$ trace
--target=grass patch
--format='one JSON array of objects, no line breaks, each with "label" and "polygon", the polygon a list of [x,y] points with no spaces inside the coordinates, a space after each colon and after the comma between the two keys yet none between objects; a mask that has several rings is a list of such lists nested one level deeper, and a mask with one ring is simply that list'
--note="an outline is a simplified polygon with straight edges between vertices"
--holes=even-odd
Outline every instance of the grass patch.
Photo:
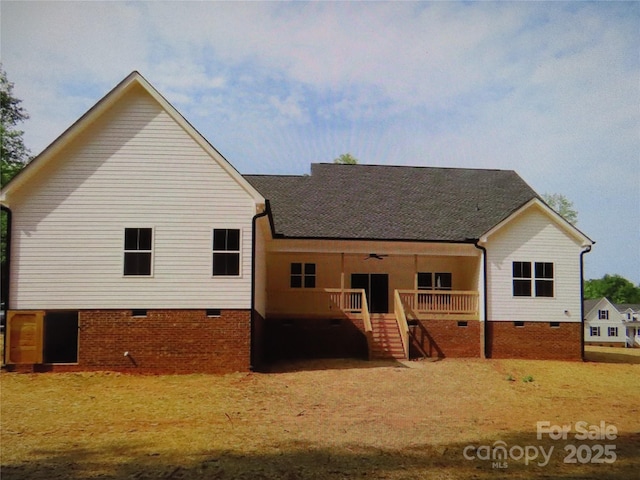
[{"label": "grass patch", "polygon": [[[504,475],[514,478],[636,478],[640,465],[639,365],[634,363],[559,362],[553,361],[447,359],[437,362],[404,362],[400,364],[331,360],[282,365],[269,374],[134,376],[104,372],[67,374],[0,374],[2,479],[141,479],[145,478],[282,479],[378,479],[467,478],[486,479]],[[566,464],[564,446],[572,441],[556,441],[536,438],[537,421],[549,421],[553,425],[605,422],[617,426],[616,459],[614,464]],[[502,471],[492,468],[492,462],[463,457],[465,446],[492,445],[499,440],[511,446],[536,445],[554,449],[548,466],[514,460]],[[513,379],[531,376],[536,383],[505,381],[509,374]],[[605,442],[574,441],[575,445]]]}]

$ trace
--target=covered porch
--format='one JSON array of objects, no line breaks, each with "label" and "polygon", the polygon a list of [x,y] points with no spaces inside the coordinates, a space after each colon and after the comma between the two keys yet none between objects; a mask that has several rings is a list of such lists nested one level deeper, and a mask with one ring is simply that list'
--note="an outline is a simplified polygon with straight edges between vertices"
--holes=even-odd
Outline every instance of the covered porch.
[{"label": "covered porch", "polygon": [[[340,334],[338,326],[346,324],[355,326],[366,343],[366,356],[371,359],[386,356],[406,359],[415,354],[428,354],[422,346],[412,348],[412,335],[422,331],[424,337],[424,322],[430,322],[434,327],[444,321],[455,326],[481,321],[482,259],[481,251],[468,244],[412,244],[383,242],[337,242],[333,245],[318,245],[311,241],[287,241],[269,252],[267,257],[266,324],[278,323],[277,335],[285,335],[296,329],[305,331],[308,336],[313,334],[303,329],[313,329],[315,325],[334,326],[334,333],[322,332],[317,338],[335,342]],[[287,331],[284,326],[295,327]]]}]

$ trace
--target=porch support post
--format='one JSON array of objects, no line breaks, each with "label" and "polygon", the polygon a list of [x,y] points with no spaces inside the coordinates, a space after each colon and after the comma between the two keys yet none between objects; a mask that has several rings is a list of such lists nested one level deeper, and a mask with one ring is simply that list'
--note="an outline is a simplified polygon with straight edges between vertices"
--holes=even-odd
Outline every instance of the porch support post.
[{"label": "porch support post", "polygon": [[345,267],[344,269],[345,261],[345,254],[341,252],[341,273],[340,286],[341,290],[340,297],[340,306],[343,311],[345,307],[345,301],[344,299],[345,295],[344,291],[345,287],[345,271],[344,273]]}]

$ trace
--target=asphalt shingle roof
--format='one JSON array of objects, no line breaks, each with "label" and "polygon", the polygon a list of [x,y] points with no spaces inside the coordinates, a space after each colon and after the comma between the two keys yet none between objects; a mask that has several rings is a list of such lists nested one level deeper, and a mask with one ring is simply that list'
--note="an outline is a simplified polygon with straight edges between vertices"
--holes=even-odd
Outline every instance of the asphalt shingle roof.
[{"label": "asphalt shingle roof", "polygon": [[324,164],[312,164],[310,176],[243,175],[270,202],[276,235],[293,238],[320,238],[343,239],[442,241],[461,242],[477,239],[528,201],[538,195],[514,171],[498,170],[392,166]]}]

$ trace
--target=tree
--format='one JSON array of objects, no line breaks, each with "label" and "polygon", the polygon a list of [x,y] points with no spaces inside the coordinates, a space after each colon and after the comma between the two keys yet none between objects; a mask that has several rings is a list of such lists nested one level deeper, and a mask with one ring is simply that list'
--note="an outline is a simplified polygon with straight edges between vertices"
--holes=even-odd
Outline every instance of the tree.
[{"label": "tree", "polygon": [[334,158],[334,163],[337,164],[344,164],[353,165],[358,164],[358,160],[349,153],[346,153],[341,155],[335,159]]},{"label": "tree", "polygon": [[546,193],[542,195],[545,202],[554,210],[570,223],[575,226],[577,224],[578,212],[573,207],[573,203],[561,194],[552,194]]},{"label": "tree", "polygon": [[[0,186],[4,187],[25,165],[30,160],[30,152],[25,146],[23,140],[23,131],[16,129],[17,125],[30,117],[21,105],[21,100],[16,98],[13,94],[13,83],[8,81],[5,71],[0,63]],[[1,291],[2,303],[6,300],[6,288],[8,284],[7,274],[8,270],[7,255],[7,213],[3,210],[0,215],[0,255],[2,287]]]},{"label": "tree", "polygon": [[586,280],[584,284],[584,295],[585,299],[594,299],[606,297],[614,303],[640,303],[640,285],[636,286],[630,281],[619,275],[613,275],[605,274],[603,278],[597,279]]}]

